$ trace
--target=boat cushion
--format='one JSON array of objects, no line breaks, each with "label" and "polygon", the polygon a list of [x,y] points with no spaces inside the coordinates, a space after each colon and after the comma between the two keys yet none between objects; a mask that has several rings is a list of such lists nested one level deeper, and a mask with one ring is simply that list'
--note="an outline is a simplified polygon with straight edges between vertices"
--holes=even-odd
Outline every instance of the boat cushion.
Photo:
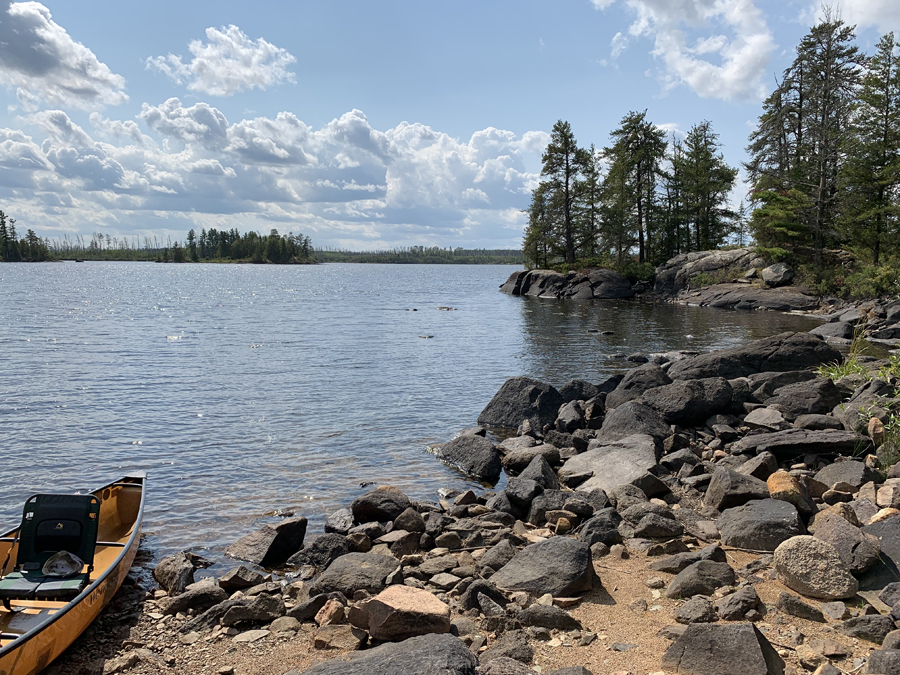
[{"label": "boat cushion", "polygon": [[7,575],[0,580],[0,599],[31,599],[40,584],[38,581],[30,579],[21,573],[15,572]]},{"label": "boat cushion", "polygon": [[35,599],[43,600],[56,599],[70,599],[76,597],[86,585],[87,575],[82,574],[72,578],[64,579],[49,579],[41,583],[37,588],[35,592]]}]

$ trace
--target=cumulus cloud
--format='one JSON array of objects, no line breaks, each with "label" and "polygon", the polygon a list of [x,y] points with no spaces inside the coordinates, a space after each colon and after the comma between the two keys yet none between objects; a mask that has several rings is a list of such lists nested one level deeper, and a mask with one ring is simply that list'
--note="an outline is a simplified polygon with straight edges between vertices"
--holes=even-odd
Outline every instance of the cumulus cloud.
[{"label": "cumulus cloud", "polygon": [[[34,225],[47,235],[46,228],[70,231],[74,223],[120,232],[163,217],[185,229],[209,226],[303,231],[320,244],[345,245],[354,240],[357,247],[420,244],[499,246],[517,246],[525,222],[521,212],[538,177],[526,168],[526,158],[534,164],[550,138],[546,132],[529,132],[521,136],[491,127],[474,133],[469,139],[458,139],[425,125],[405,122],[386,130],[375,129],[362,111],[352,110],[315,129],[289,112],[230,123],[219,109],[202,102],[187,106],[174,97],[158,105],[145,104],[136,121],[110,119],[97,113],[90,116],[90,128],[82,128],[61,110],[40,111],[24,120],[40,133],[30,136],[10,128],[0,132],[0,195],[15,195],[9,210],[37,217]],[[48,200],[48,193],[66,195],[66,199]]]},{"label": "cumulus cloud", "polygon": [[112,72],[90,49],[72,39],[63,28],[53,21],[49,10],[37,1],[0,4],[0,83],[15,88],[19,104],[27,111],[37,110],[43,102],[51,106],[89,109],[109,105],[117,105],[128,100],[128,96],[124,93],[125,81],[123,77]]},{"label": "cumulus cloud", "polygon": [[237,93],[258,89],[262,90],[284,82],[294,82],[295,78],[289,67],[297,60],[289,52],[262,39],[252,40],[234,24],[220,29],[211,27],[206,30],[207,42],[192,40],[188,47],[193,57],[186,64],[180,55],[172,55],[151,57],[146,60],[146,67],[164,74],[179,84],[186,84],[189,90],[216,96],[231,96]]},{"label": "cumulus cloud", "polygon": [[[894,0],[842,0],[835,5],[841,17],[846,23],[851,25],[855,24],[863,28],[873,27],[884,32],[900,30],[900,5]],[[807,12],[809,17],[817,17],[821,14],[822,4],[817,2],[810,5]]]},{"label": "cumulus cloud", "polygon": [[[627,47],[630,39],[649,38],[655,42],[651,54],[664,64],[660,76],[666,90],[684,84],[703,98],[756,101],[765,96],[763,76],[775,49],[774,39],[762,13],[752,0],[624,0],[624,5],[636,16],[626,35],[619,33],[612,39],[611,56],[616,59]],[[595,7],[606,10],[615,0],[591,0]]]}]

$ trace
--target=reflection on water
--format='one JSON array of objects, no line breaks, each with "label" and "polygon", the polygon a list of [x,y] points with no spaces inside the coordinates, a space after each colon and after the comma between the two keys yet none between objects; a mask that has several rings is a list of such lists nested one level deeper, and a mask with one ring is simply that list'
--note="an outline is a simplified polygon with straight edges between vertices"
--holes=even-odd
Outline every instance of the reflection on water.
[{"label": "reflection on water", "polygon": [[496,290],[512,271],[508,266],[325,265],[306,267],[86,262],[82,264],[0,265],[0,459],[0,523],[17,523],[25,497],[36,491],[89,489],[129,469],[147,469],[150,477],[146,525],[153,548],[162,553],[203,543],[215,559],[227,544],[286,508],[311,519],[310,531],[320,528],[326,514],[365,491],[360,482],[393,483],[418,499],[434,499],[439,486],[464,487],[474,484],[423,451],[427,444],[444,441],[473,421],[507,377],[524,374],[558,384],[575,377],[595,381],[627,365],[610,354],[730,346],[790,329],[809,329],[809,319],[772,313],[719,311],[628,302],[559,302],[502,295]]}]

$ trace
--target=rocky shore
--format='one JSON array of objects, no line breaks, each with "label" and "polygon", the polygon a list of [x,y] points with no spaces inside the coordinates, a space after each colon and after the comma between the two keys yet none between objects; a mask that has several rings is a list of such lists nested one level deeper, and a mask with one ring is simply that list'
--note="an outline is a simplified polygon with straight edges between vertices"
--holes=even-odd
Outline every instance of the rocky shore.
[{"label": "rocky shore", "polygon": [[472,427],[433,450],[442,460],[491,485],[507,473],[505,488],[442,494],[435,502],[414,501],[392,486],[377,487],[328,517],[324,532],[309,535],[305,518],[287,518],[245,536],[228,548],[229,555],[244,562],[218,577],[202,576],[203,559],[184,552],[161,560],[153,572],[157,587],[127,586],[96,624],[47,672],[63,674],[176,673],[235,675],[552,675],[730,675],[900,673],[900,451],[890,431],[900,383],[874,358],[864,362],[868,372],[833,381],[817,375],[817,367],[842,358],[820,335],[785,333],[738,348],[697,355],[667,354],[600,383],[575,380],[558,387],[519,376],[506,381]]}]

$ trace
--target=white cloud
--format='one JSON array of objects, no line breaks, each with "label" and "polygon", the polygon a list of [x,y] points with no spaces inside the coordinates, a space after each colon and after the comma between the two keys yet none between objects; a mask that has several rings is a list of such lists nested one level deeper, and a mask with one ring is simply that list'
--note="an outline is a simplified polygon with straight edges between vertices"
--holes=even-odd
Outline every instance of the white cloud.
[{"label": "white cloud", "polygon": [[[650,38],[655,42],[651,53],[664,64],[660,77],[666,90],[684,84],[703,98],[757,101],[764,97],[766,89],[762,79],[775,48],[774,40],[762,13],[752,0],[624,0],[624,4],[637,16],[627,31],[632,38]],[[627,48],[629,40],[619,32],[611,42],[611,57],[616,58]],[[616,0],[591,0],[598,9],[608,8]]]},{"label": "white cloud", "polygon": [[[896,32],[900,31],[900,4],[893,0],[841,0],[834,5],[838,15],[849,25],[857,25],[862,28],[874,27],[883,32],[892,31]],[[820,2],[810,3],[807,14],[811,21],[817,21],[821,14],[822,6]]]},{"label": "white cloud", "polygon": [[288,67],[296,61],[295,57],[284,49],[275,46],[263,39],[253,40],[234,25],[219,29],[211,27],[206,30],[207,43],[194,39],[188,46],[193,58],[186,64],[180,56],[172,55],[151,57],[146,60],[147,68],[161,72],[180,84],[186,84],[189,90],[216,96],[228,96],[255,89],[261,90],[285,82],[295,82],[295,77]]},{"label": "white cloud", "polygon": [[95,54],[82,44],[73,40],[63,28],[53,21],[49,10],[38,2],[18,2],[0,5],[0,83],[15,88],[19,105],[27,111],[37,110],[43,101],[52,106],[88,109],[109,105],[117,105],[129,99],[124,92],[125,80],[99,61]]},{"label": "white cloud", "polygon": [[288,112],[229,123],[222,112],[204,101],[188,106],[173,98],[159,105],[144,104],[136,122],[90,115],[91,128],[82,128],[60,110],[42,111],[22,120],[39,132],[32,137],[14,129],[0,130],[0,192],[12,213],[23,214],[43,236],[72,229],[75,222],[88,231],[145,232],[162,218],[170,222],[169,228],[205,227],[304,231],[320,246],[344,241],[477,246],[518,246],[524,220],[519,216],[538,177],[525,166],[544,150],[549,137],[544,131],[520,135],[490,127],[461,140],[421,124],[402,123],[385,131],[374,128],[360,110],[349,111],[316,130]]}]

